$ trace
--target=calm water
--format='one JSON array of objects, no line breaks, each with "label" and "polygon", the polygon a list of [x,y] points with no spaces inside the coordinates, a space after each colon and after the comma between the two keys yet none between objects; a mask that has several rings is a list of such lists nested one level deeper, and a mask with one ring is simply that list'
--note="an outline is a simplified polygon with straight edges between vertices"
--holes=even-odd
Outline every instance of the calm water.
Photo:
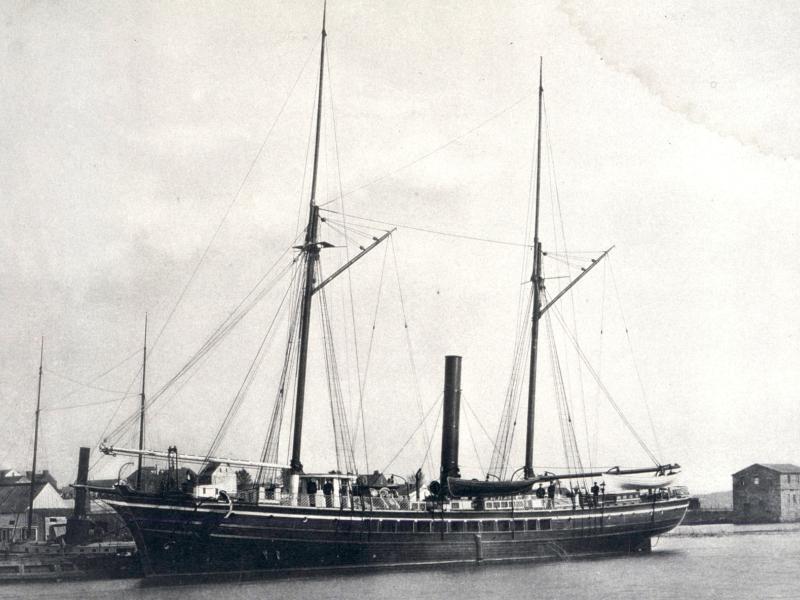
[{"label": "calm water", "polygon": [[729,526],[681,527],[676,533],[659,539],[651,554],[631,557],[532,564],[490,565],[410,572],[393,572],[287,579],[257,582],[208,584],[203,586],[149,587],[132,580],[12,585],[0,585],[0,599],[34,598],[43,600],[116,598],[123,599],[172,600],[329,599],[444,598],[458,600],[489,598],[606,599],[645,598],[649,600],[740,598],[754,600],[800,598],[800,590],[795,572],[800,562],[800,528],[785,528],[774,530],[733,528]]}]

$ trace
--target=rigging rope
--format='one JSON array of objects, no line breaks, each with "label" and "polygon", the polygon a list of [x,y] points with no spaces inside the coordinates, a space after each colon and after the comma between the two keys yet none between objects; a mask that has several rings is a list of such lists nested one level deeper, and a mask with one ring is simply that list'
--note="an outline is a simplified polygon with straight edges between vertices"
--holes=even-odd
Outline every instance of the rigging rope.
[{"label": "rigging rope", "polygon": [[556,307],[552,310],[561,324],[568,338],[572,343],[575,348],[578,355],[584,363],[597,384],[626,427],[648,456],[657,466],[661,464],[649,448],[643,439],[636,431],[626,417],[608,390],[602,382],[596,372],[578,344],[576,339],[574,339]]},{"label": "rigging rope", "polygon": [[[91,378],[87,384],[76,382],[87,387],[89,387],[97,381],[118,368],[136,356],[141,356],[141,348],[137,348],[123,359],[98,375]],[[55,402],[57,404],[75,394],[80,390],[74,389],[61,397]]]},{"label": "rigging rope", "polygon": [[[366,383],[366,369],[362,382],[358,340],[358,332],[356,324],[352,276],[351,270],[347,268],[348,293],[350,308],[350,321],[352,326],[353,348],[356,365],[356,379],[358,394],[359,415],[356,420],[361,419],[364,443],[365,465],[367,472],[369,472],[367,447],[364,413],[364,387]],[[338,142],[338,133],[336,123],[336,112],[334,108],[333,85],[333,79],[330,62],[330,53],[326,58],[326,65],[328,73],[329,88],[329,96],[337,171],[337,182],[343,221],[343,232],[346,259],[349,264],[351,258],[348,233],[350,229],[347,222],[342,181],[341,160]],[[347,336],[347,323],[344,328],[346,339],[346,358],[348,358],[350,345]],[[354,461],[354,447],[355,439],[350,445]],[[350,369],[348,369],[348,387],[350,386]],[[354,434],[359,430],[357,422]],[[369,355],[366,362],[369,363]]]},{"label": "rigging rope", "polygon": [[[272,288],[263,289],[245,310],[234,318],[223,323],[204,343],[201,347],[189,360],[185,365],[153,394],[147,400],[145,406],[148,410],[169,391],[173,392],[156,410],[153,415],[157,414],[170,400],[175,398],[182,389],[189,382],[196,372],[191,370],[203,361],[206,357],[230,332]],[[112,440],[125,429],[136,423],[140,417],[136,410],[108,436]],[[185,377],[178,387],[173,389],[172,386],[184,377]],[[278,276],[282,277],[288,269],[288,267]]]},{"label": "rigging rope", "polygon": [[[543,109],[545,120],[545,133],[546,145],[548,150],[549,182],[552,191],[551,196],[555,204],[555,208],[552,212],[553,216],[554,240],[558,240],[556,216],[557,215],[564,255],[568,257],[565,227],[555,166],[555,162],[550,131],[549,115],[546,102],[543,102]],[[577,361],[578,385],[586,437],[587,453],[589,440],[585,392],[583,382],[583,374],[580,361]],[[570,294],[570,302],[573,330],[576,341],[578,340],[577,314],[574,294]],[[573,440],[578,461],[580,464],[580,458],[577,454],[578,450],[573,428],[571,428]],[[572,281],[572,266],[568,260],[567,265],[567,271],[570,281]],[[581,271],[586,269],[579,265]],[[552,328],[548,318],[548,326]],[[569,398],[565,396],[565,402]],[[555,338],[552,343],[555,344]]]},{"label": "rigging rope", "polygon": [[314,48],[312,47],[298,75],[261,144],[224,213],[206,247],[183,288],[176,302],[168,315],[150,348],[150,354],[155,349],[161,337],[175,312],[182,301],[188,289],[194,280],[200,267],[205,260],[223,225],[226,221],[233,207],[239,199],[242,191],[263,152],[265,147],[286,107],[303,72],[312,54]]},{"label": "rigging rope", "polygon": [[[523,366],[529,354],[528,341],[532,333],[527,326],[527,317],[532,314],[533,304],[533,287],[529,288],[531,293],[525,294],[526,287],[521,286],[518,293],[515,332],[515,343],[512,358],[512,368],[506,390],[506,396],[487,474],[491,474],[501,479],[505,479],[513,443],[514,433],[521,403],[522,388],[525,378],[522,372]],[[521,282],[528,280],[526,273],[533,271],[536,249],[533,243],[529,243],[534,222],[536,156],[537,148],[536,136],[532,135],[532,141],[524,235],[523,252],[520,277]],[[532,249],[532,254],[527,252]]]},{"label": "rigging rope", "polygon": [[[520,408],[525,378],[524,366],[529,356],[530,348],[529,342],[531,333],[530,328],[519,323],[526,323],[523,319],[518,318],[517,334],[513,351],[511,374],[507,385],[503,409],[497,435],[493,445],[493,452],[488,473],[494,475],[500,479],[505,479],[513,445],[514,433]],[[526,314],[532,314],[533,291],[531,287],[528,296],[528,301],[521,313]]]},{"label": "rigging rope", "polygon": [[475,412],[474,410],[464,397],[462,391],[462,399],[465,405],[472,414],[479,426],[481,430],[484,434],[491,445],[494,446],[494,441],[482,423],[481,420]]},{"label": "rigging rope", "polygon": [[634,367],[642,396],[645,406],[654,441],[659,455],[663,455],[654,423],[643,381],[641,376],[633,346],[619,293],[613,268],[613,264],[610,261],[608,266],[623,323],[631,357]]},{"label": "rigging rope", "polygon": [[[294,264],[294,260],[285,267],[275,278],[258,293],[253,294],[271,272],[292,248],[288,247],[250,291],[212,333],[183,367],[154,394],[149,397],[145,405],[148,409],[177,381],[185,375],[241,321],[279,281],[289,270]],[[138,409],[116,427],[107,437],[112,440],[120,435],[139,419],[139,413]],[[141,366],[136,376],[141,373]],[[249,304],[245,305],[249,298]]]},{"label": "rigging rope", "polygon": [[67,406],[56,407],[40,408],[41,412],[53,412],[69,410],[80,408],[116,403],[123,399],[130,397],[138,396],[140,395],[135,393],[125,395],[120,398],[115,398],[104,400],[85,403]]},{"label": "rigging rope", "polygon": [[551,358],[551,365],[556,392],[557,405],[564,451],[567,465],[576,472],[582,472],[583,468],[573,424],[572,414],[565,386],[551,319],[549,313],[545,315]]},{"label": "rigging rope", "polygon": [[[323,328],[324,354],[330,401],[337,465],[339,471],[347,473],[356,473],[355,457],[348,422],[346,417],[338,374],[338,370],[333,343],[331,324],[325,289],[321,289],[319,303]],[[319,263],[318,270],[320,280],[324,280]]]},{"label": "rigging rope", "polygon": [[[373,180],[342,194],[342,196],[348,196],[368,187],[370,187],[428,158],[434,154],[455,143],[481,128],[492,121],[508,112],[530,97],[530,93],[526,93],[515,102],[499,111],[472,128],[413,160],[404,164],[390,172]],[[328,204],[334,202],[340,198],[334,198],[325,203]]]},{"label": "rigging rope", "polygon": [[[229,425],[238,410],[252,383],[264,354],[264,349],[286,299],[292,287],[291,282],[281,300],[277,309],[262,339],[254,357],[250,364],[243,380],[233,400],[230,405],[222,424],[218,430],[205,457],[204,463],[208,463],[209,457],[215,454],[227,431]],[[297,269],[296,269],[293,277],[297,277]]]},{"label": "rigging rope", "polygon": [[377,320],[385,271],[386,261],[388,253],[388,244],[384,250],[384,254],[381,268],[381,272],[377,292],[376,303],[370,335],[363,379],[361,383],[360,399],[359,404],[359,412],[353,434],[354,438],[352,444],[354,448],[356,445],[356,437],[358,433],[359,421],[362,429],[363,442],[364,448],[366,470],[369,472],[369,468],[364,406],[363,397],[367,382]]},{"label": "rigging rope", "polygon": [[469,240],[511,246],[528,248],[533,247],[529,244],[525,244],[503,240],[499,240],[464,234],[440,231],[425,227],[415,225],[395,223],[371,218],[362,217],[354,215],[345,215],[336,210],[321,208],[320,210],[336,214],[340,214],[352,219],[356,219],[393,227],[406,229],[450,237]]},{"label": "rigging rope", "polygon": [[[140,365],[127,387],[124,395],[118,399],[118,403],[115,409],[94,446],[98,447],[102,441],[106,439],[106,434],[114,419],[122,406],[123,402],[129,395],[130,391],[142,372],[142,365]],[[95,459],[90,466],[90,471],[95,468],[98,463],[106,456],[102,453],[98,453]],[[131,415],[127,418],[134,422],[139,413],[138,409]]]},{"label": "rigging rope", "polygon": [[[405,337],[414,386],[416,404],[420,413],[420,417],[424,417],[422,401],[422,396],[415,362],[412,342],[410,334],[404,296],[400,278],[400,272],[396,252],[394,239],[392,236],[389,241],[391,245],[393,257],[396,279],[402,314]],[[426,446],[430,444],[427,428],[423,426],[423,435]],[[430,456],[428,459],[430,471],[434,471],[434,467]]]},{"label": "rigging rope", "polygon": [[[607,263],[603,264],[603,277],[602,284],[603,292],[601,296],[600,311],[600,331],[601,341],[598,353],[598,374],[602,374],[603,360],[603,350],[602,337],[604,333],[605,313],[606,289],[606,285]],[[594,430],[594,437],[593,441],[594,455],[591,454],[592,451],[590,446],[590,463],[596,462],[599,446],[598,442],[600,425],[599,420],[599,403],[595,401],[594,405],[595,409],[594,420],[595,425]]]},{"label": "rigging rope", "polygon": [[[294,341],[299,334],[300,314],[304,282],[302,278],[295,275],[296,282],[290,302],[291,307],[291,317],[289,323],[283,363],[278,388],[269,423],[267,436],[262,447],[261,462],[268,462],[277,463],[278,459],[280,443],[280,437],[283,421],[285,405],[289,396],[286,395],[288,375],[293,372],[295,363],[299,350]],[[259,467],[255,480],[257,484],[261,484],[277,480],[281,477],[280,469]],[[297,270],[301,269],[301,263],[298,263]],[[289,456],[285,459],[288,465]],[[294,389],[290,387],[290,394]]]},{"label": "rigging rope", "polygon": [[61,379],[92,390],[108,393],[118,394],[122,394],[123,392],[119,390],[114,390],[97,386],[92,385],[92,383],[87,383],[71,378],[67,376],[51,370],[47,368],[43,368],[43,372],[44,371]]},{"label": "rigging rope", "polygon": [[[464,418],[464,422],[466,423],[468,434],[472,443],[473,450],[477,461],[482,477],[485,476],[485,471],[482,464],[479,453],[478,448],[473,435],[471,426],[469,424],[469,419]],[[464,399],[462,395],[462,400]]]},{"label": "rigging rope", "polygon": [[324,217],[321,220],[333,228],[344,237],[346,236],[348,232],[361,236],[367,241],[371,241],[374,239],[376,230],[377,231],[385,232],[387,230],[376,227],[366,225],[363,227],[371,227],[372,230],[362,229],[351,223],[347,225],[345,217],[342,222],[334,220],[329,217]]},{"label": "rigging rope", "polygon": [[[440,405],[443,397],[443,392],[437,400],[431,405],[421,421],[417,426],[412,433],[401,447],[380,472],[385,473],[410,442],[419,430],[424,424],[430,414],[432,413],[433,409]],[[423,457],[422,466],[424,466],[424,463],[430,450],[430,441],[427,447],[425,456]],[[434,431],[437,423],[440,416],[437,416],[437,420],[434,425]],[[437,415],[442,414],[437,411]]]},{"label": "rigging rope", "polygon": [[[304,168],[300,191],[300,201],[298,204],[298,212],[295,230],[295,234],[299,236],[300,230],[300,219],[305,202],[305,184],[307,176],[308,164],[308,160],[311,144],[311,139],[314,123],[313,116],[309,124],[309,133],[306,148],[306,154],[304,162]],[[303,73],[312,55],[314,55],[320,40],[316,40],[311,46],[309,52],[291,89],[289,95],[284,102],[281,111],[284,109]],[[315,77],[314,102],[312,106],[316,106],[316,96],[319,83]],[[316,108],[312,108],[313,115]]]}]

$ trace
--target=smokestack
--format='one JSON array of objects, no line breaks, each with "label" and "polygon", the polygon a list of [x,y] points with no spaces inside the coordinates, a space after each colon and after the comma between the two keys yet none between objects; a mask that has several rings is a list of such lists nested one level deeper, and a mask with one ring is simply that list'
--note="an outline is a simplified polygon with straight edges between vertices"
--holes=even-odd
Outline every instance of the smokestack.
[{"label": "smokestack", "polygon": [[91,521],[86,518],[87,512],[87,500],[88,496],[86,487],[88,480],[90,449],[86,447],[80,447],[79,452],[78,474],[75,484],[75,489],[74,510],[73,515],[67,518],[65,540],[68,545],[76,545],[86,543],[90,534]]},{"label": "smokestack", "polygon": [[74,516],[78,518],[82,518],[86,516],[87,508],[87,491],[85,487],[88,482],[88,477],[90,450],[88,447],[80,447],[79,452],[79,456],[78,471],[76,483],[79,487],[75,487],[75,495]]},{"label": "smokestack", "polygon": [[441,455],[441,469],[440,473],[441,495],[449,494],[449,487],[447,483],[447,477],[460,477],[458,462],[460,402],[461,388],[461,356],[445,356],[445,367],[442,436]]}]

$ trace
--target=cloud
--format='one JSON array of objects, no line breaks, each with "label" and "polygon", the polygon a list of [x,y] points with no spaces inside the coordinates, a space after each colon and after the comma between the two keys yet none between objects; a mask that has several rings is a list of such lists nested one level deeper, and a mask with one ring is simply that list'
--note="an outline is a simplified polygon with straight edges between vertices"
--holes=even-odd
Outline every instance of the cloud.
[{"label": "cloud", "polygon": [[564,0],[558,4],[571,25],[596,52],[600,60],[610,68],[634,78],[667,108],[714,133],[731,138],[764,154],[795,158],[799,157],[800,122],[793,107],[795,94],[794,75],[800,67],[800,54],[793,40],[800,23],[800,13],[793,4],[773,3],[715,2],[688,6],[669,1],[641,4],[590,5]]}]

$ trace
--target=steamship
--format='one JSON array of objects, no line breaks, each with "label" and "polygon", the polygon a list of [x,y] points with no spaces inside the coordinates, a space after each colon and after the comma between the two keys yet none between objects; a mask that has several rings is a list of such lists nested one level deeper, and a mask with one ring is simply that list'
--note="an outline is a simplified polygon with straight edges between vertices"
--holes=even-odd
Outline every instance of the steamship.
[{"label": "steamship", "polygon": [[[166,453],[142,448],[146,400],[142,375],[139,449],[103,444],[100,449],[108,455],[138,456],[140,470],[142,458],[167,460],[166,476],[158,487],[120,485],[95,489],[124,520],[135,541],[146,577],[269,573],[316,569],[370,568],[440,564],[536,560],[632,553],[650,550],[651,539],[679,525],[688,507],[688,492],[672,484],[680,466],[655,460],[652,466],[636,468],[571,469],[560,474],[534,471],[533,444],[539,323],[550,307],[608,253],[604,252],[554,297],[547,302],[542,265],[544,255],[539,237],[539,198],[541,159],[537,154],[532,271],[524,340],[527,377],[527,419],[525,465],[509,477],[506,463],[490,478],[479,480],[462,478],[459,466],[461,357],[445,357],[440,467],[438,479],[423,487],[418,479],[403,486],[372,482],[357,473],[352,456],[327,473],[306,473],[301,461],[309,336],[314,308],[319,301],[325,316],[324,287],[391,234],[381,235],[326,279],[321,277],[320,254],[331,245],[320,239],[320,207],[316,197],[326,42],[325,19],[323,15],[316,107],[316,135],[308,218],[302,242],[294,248],[298,273],[289,342],[280,382],[279,401],[291,400],[292,431],[290,464],[279,463],[277,433],[272,429],[259,461],[179,454],[173,446]],[[210,465],[256,470],[258,475],[249,487],[224,489],[211,478],[190,478],[178,465],[194,462],[203,464],[208,474]],[[351,438],[341,411],[333,413],[344,433],[337,436],[337,457]],[[543,86],[539,68],[537,147],[541,155]],[[283,404],[273,414],[273,422],[281,421]],[[502,449],[496,462],[504,463],[507,452]],[[510,447],[506,437],[498,446]]]}]

